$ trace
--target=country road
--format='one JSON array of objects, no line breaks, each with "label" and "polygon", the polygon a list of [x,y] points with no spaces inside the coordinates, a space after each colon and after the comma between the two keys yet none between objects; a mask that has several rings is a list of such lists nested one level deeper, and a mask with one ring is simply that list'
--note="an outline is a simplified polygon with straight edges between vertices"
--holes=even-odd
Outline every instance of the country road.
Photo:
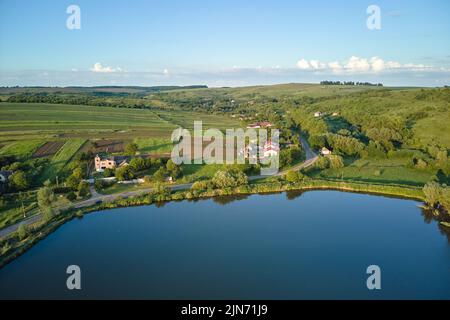
[{"label": "country road", "polygon": [[[91,198],[76,203],[72,206],[77,209],[90,206],[100,202],[110,201],[121,198],[125,198],[151,192],[153,188],[147,188],[134,191],[126,191],[119,193],[107,195],[100,194],[96,192],[93,186],[90,187]],[[300,137],[300,141],[305,153],[306,158],[305,161],[292,167],[282,171],[280,171],[272,176],[282,176],[292,170],[298,170],[312,165],[316,161],[318,157],[311,149],[306,140],[302,137]],[[38,214],[0,230],[0,238],[5,237],[16,231],[22,224],[26,226],[39,222],[42,218],[42,216]],[[176,191],[188,189],[192,186],[193,183],[186,183],[188,184],[183,184],[168,186],[172,191]],[[261,175],[257,175],[253,176],[249,176],[247,180],[252,181],[265,178],[269,176]],[[60,210],[68,209],[68,207],[61,207]]]}]

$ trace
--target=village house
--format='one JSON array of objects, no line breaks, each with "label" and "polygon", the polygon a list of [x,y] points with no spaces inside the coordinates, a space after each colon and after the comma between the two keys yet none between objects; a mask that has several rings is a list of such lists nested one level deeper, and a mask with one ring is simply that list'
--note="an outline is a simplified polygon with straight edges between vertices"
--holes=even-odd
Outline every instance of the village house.
[{"label": "village house", "polygon": [[129,163],[129,157],[125,156],[119,156],[101,157],[101,156],[97,154],[94,159],[95,164],[95,168],[97,172],[102,172],[106,169],[115,169],[116,167],[120,167],[127,166]]},{"label": "village house", "polygon": [[314,113],[314,117],[317,117],[315,118],[323,116],[325,114],[319,111],[318,111]]},{"label": "village house", "polygon": [[245,147],[244,149],[240,151],[240,154],[243,154],[245,159],[257,159],[258,153],[258,149],[259,149],[256,144],[250,144],[246,146]]},{"label": "village house", "polygon": [[263,155],[264,157],[268,157],[277,156],[280,150],[278,145],[275,144],[270,140],[266,142],[263,148]]},{"label": "village house", "polygon": [[263,128],[267,128],[272,127],[272,123],[268,121],[260,121],[262,122],[257,122],[253,124],[250,124],[246,127],[250,129]]},{"label": "village house", "polygon": [[321,154],[324,156],[331,155],[332,152],[327,148],[325,147],[324,146],[321,150]]}]

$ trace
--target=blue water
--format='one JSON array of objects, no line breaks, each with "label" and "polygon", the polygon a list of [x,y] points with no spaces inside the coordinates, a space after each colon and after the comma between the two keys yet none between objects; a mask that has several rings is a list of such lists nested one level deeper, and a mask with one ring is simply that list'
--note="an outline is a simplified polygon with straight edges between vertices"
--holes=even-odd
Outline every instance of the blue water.
[{"label": "blue water", "polygon": [[[253,195],[242,199],[228,198],[166,203],[163,207],[150,206],[123,208],[93,213],[65,224],[23,255],[0,270],[0,298],[122,298],[177,299],[381,299],[431,298],[450,299],[450,243],[435,221],[428,221],[415,201],[333,191],[312,191],[300,194]],[[66,267],[74,264],[80,266],[82,291],[69,291],[66,287]],[[368,265],[378,265],[381,269],[381,290],[368,290],[366,284]]]}]

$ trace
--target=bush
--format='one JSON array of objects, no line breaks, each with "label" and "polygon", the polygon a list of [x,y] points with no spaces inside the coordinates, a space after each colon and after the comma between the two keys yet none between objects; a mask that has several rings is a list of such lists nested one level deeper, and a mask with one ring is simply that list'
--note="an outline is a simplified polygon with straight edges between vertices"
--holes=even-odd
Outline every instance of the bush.
[{"label": "bush", "polygon": [[231,168],[232,169],[224,170],[220,170],[216,172],[212,180],[212,182],[217,188],[221,188],[236,187],[236,186],[243,185],[248,183],[248,179],[246,175],[241,171]]},{"label": "bush", "polygon": [[319,156],[314,166],[319,169],[325,169],[329,167],[329,159],[325,157],[321,156]]},{"label": "bush", "polygon": [[28,234],[28,229],[24,224],[20,224],[18,228],[17,233],[19,240],[22,240],[26,238]]},{"label": "bush", "polygon": [[30,184],[26,175],[25,172],[21,171],[15,171],[17,172],[13,173],[9,179],[9,183],[12,188],[16,191],[21,191],[25,190],[29,188]]},{"label": "bush", "polygon": [[289,171],[286,175],[286,181],[287,181],[291,183],[295,183],[300,181],[302,177],[301,174],[297,171]]},{"label": "bush", "polygon": [[131,144],[127,144],[125,148],[125,153],[129,155],[135,155],[138,150],[139,149],[137,144],[135,143],[129,143]]},{"label": "bush", "polygon": [[153,189],[152,193],[156,201],[163,201],[168,199],[168,198],[171,194],[171,189],[159,183],[156,183]]},{"label": "bush", "polygon": [[207,190],[209,185],[212,183],[209,181],[204,180],[202,181],[196,181],[191,187],[192,190]]},{"label": "bush", "polygon": [[70,192],[66,194],[66,198],[70,201],[74,201],[76,199],[76,195],[75,192],[71,191]]},{"label": "bush", "polygon": [[123,166],[125,167],[117,168],[115,171],[115,176],[119,181],[130,180],[134,178],[135,176],[135,175],[131,166]]},{"label": "bush", "polygon": [[81,181],[78,187],[78,195],[81,197],[85,197],[89,195],[90,193],[89,185],[88,182],[84,181]]},{"label": "bush", "polygon": [[106,177],[111,177],[115,175],[115,170],[110,168],[106,168],[103,173],[103,176]]},{"label": "bush", "polygon": [[161,166],[153,175],[153,179],[158,182],[162,182],[164,181],[167,174],[165,167]]},{"label": "bush", "polygon": [[338,155],[332,155],[328,157],[329,161],[329,167],[335,169],[339,168],[343,168],[344,166],[344,162],[342,157]]}]

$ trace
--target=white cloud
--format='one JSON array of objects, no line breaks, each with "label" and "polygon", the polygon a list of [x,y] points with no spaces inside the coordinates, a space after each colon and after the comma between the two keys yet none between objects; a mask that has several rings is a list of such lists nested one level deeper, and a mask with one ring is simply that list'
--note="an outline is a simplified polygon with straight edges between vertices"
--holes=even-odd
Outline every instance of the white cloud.
[{"label": "white cloud", "polygon": [[91,71],[101,73],[109,73],[116,72],[120,72],[123,70],[119,67],[115,68],[113,68],[109,66],[104,66],[100,63],[98,62],[94,64],[94,65],[91,69]]},{"label": "white cloud", "polygon": [[308,60],[302,59],[297,62],[297,66],[299,69],[306,70],[311,68],[309,62],[307,61]]},{"label": "white cloud", "polygon": [[414,64],[410,63],[404,64],[394,61],[386,61],[379,57],[363,58],[355,56],[351,56],[347,61],[341,62],[335,61],[326,63],[316,60],[310,60],[302,59],[297,62],[297,68],[304,70],[322,71],[326,72],[327,71],[338,74],[344,73],[351,74],[356,74],[360,73],[365,74],[375,74],[384,72],[400,70],[407,71],[421,71],[432,70],[432,67],[421,64]]},{"label": "white cloud", "polygon": [[338,73],[342,72],[343,68],[343,67],[339,62],[335,61],[333,62],[328,63],[328,66],[333,72]]},{"label": "white cloud", "polygon": [[168,69],[164,69],[163,72],[164,75],[168,76],[170,74]]},{"label": "white cloud", "polygon": [[371,65],[369,63],[367,59],[354,56],[351,56],[349,60],[345,66],[345,68],[351,72],[365,72],[370,70],[371,69]]}]

